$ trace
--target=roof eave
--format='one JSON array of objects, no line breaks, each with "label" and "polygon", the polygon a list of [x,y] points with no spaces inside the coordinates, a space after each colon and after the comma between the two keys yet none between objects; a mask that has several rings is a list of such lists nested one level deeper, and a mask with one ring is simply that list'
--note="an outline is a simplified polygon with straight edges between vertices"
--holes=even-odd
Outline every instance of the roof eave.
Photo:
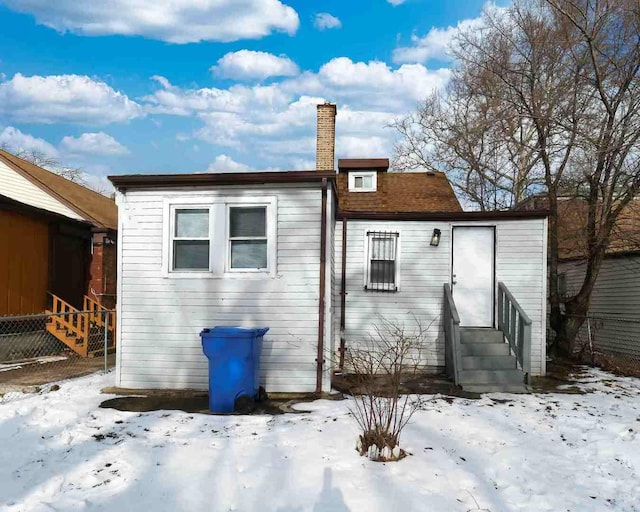
[{"label": "roof eave", "polygon": [[466,211],[422,212],[393,212],[359,211],[348,211],[340,210],[337,215],[338,219],[381,220],[393,220],[438,221],[466,221],[477,220],[481,221],[500,220],[523,219],[543,219],[549,216],[548,210],[518,211],[486,211],[488,212]]},{"label": "roof eave", "polygon": [[170,188],[176,187],[246,185],[305,183],[320,183],[324,180],[335,182],[336,176],[335,171],[285,171],[281,172],[222,173],[178,174],[145,175],[141,174],[129,175],[116,175],[107,177],[119,191],[131,189]]}]

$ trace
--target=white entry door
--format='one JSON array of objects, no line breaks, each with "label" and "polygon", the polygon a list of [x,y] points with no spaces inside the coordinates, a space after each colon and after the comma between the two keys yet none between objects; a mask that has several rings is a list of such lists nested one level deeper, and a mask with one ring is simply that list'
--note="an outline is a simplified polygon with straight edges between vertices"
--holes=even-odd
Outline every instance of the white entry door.
[{"label": "white entry door", "polygon": [[494,289],[494,238],[495,232],[493,227],[453,227],[453,251],[452,292],[459,316],[461,326],[486,327],[493,327]]}]

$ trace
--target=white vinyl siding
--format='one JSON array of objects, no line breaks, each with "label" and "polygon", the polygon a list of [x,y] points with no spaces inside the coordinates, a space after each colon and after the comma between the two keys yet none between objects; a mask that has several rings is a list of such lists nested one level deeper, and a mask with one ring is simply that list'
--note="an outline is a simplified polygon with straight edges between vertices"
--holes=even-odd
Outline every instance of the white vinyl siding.
[{"label": "white vinyl siding", "polygon": [[0,161],[0,184],[1,182],[0,194],[27,205],[78,220],[84,220],[81,216],[54,197],[6,165],[4,162]]},{"label": "white vinyl siding", "polygon": [[[119,346],[117,376],[118,386],[133,388],[207,389],[207,360],[202,351],[199,333],[203,328],[224,325],[271,328],[265,337],[261,369],[261,382],[271,392],[310,392],[315,391],[317,354],[321,192],[318,184],[317,188],[279,187],[220,187],[216,189],[130,191],[118,197],[120,221],[119,240]],[[188,197],[196,203],[203,198],[221,197],[259,203],[266,195],[277,197],[277,251],[276,274],[224,274],[204,279],[173,279],[163,274],[165,245],[163,241],[165,201],[183,204]],[[212,251],[226,251],[225,247],[212,247]]]},{"label": "white vinyl siding", "polygon": [[[443,284],[449,281],[450,269],[450,234],[443,234],[439,248],[429,246],[430,238],[434,227],[443,227],[441,223],[436,224],[424,222],[404,221],[400,222],[382,221],[348,220],[347,226],[345,336],[347,348],[370,342],[370,336],[375,336],[375,324],[380,325],[381,317],[387,320],[404,324],[407,329],[413,330],[416,326],[416,320],[425,328],[430,325],[427,335],[428,345],[423,354],[425,366],[444,367],[444,342],[440,320],[442,306]],[[396,293],[380,293],[365,290],[363,284],[366,271],[367,231],[391,231],[400,233],[402,248],[402,289]],[[340,286],[341,267],[342,229],[336,229],[336,286]]]},{"label": "white vinyl siding", "polygon": [[[451,283],[451,230],[454,225],[496,226],[496,279],[504,282],[532,319],[532,374],[537,375],[544,373],[546,342],[544,325],[546,292],[546,221],[538,220],[509,220],[487,223],[471,222],[379,221],[347,220],[346,310],[345,333],[347,347],[365,343],[374,335],[374,324],[380,324],[380,317],[403,324],[407,329],[414,329],[418,320],[423,328],[429,326],[426,349],[422,355],[425,367],[444,368],[444,340],[441,322],[444,283]],[[402,287],[397,293],[385,294],[365,291],[363,283],[365,273],[366,231],[396,231],[400,233]],[[338,298],[340,293],[342,227],[340,224],[336,230],[336,273],[334,297]],[[441,229],[440,245],[436,247],[429,245],[434,229]],[[336,311],[334,326],[339,326],[340,311]],[[336,327],[335,336],[338,344],[340,333]]]},{"label": "white vinyl siding", "polygon": [[531,353],[532,375],[544,375],[546,371],[546,334],[547,258],[546,243],[547,233],[545,220],[513,220],[497,223],[496,238],[497,253],[496,258],[497,281],[503,281],[532,321],[532,342]]}]

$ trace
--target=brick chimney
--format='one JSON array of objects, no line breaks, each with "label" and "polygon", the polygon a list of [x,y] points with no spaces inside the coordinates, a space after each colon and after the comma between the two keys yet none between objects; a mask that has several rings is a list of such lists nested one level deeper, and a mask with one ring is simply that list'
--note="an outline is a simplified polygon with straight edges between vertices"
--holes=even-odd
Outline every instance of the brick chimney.
[{"label": "brick chimney", "polygon": [[329,171],[334,170],[335,146],[335,119],[337,111],[336,105],[328,102],[324,102],[326,103],[317,105],[317,135],[316,158],[316,170],[321,171]]}]

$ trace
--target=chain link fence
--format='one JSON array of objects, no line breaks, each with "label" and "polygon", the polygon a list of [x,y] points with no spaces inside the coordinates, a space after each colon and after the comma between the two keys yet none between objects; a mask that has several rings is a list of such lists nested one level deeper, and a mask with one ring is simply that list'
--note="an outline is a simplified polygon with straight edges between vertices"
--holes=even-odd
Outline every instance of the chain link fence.
[{"label": "chain link fence", "polygon": [[116,321],[115,310],[98,310],[16,316],[0,317],[0,403],[12,400],[25,394],[42,391],[55,382],[100,371],[106,371],[115,364],[116,337],[115,333]]},{"label": "chain link fence", "polygon": [[[575,346],[575,354],[578,359],[587,364],[601,367],[625,375],[640,377],[640,320],[615,316],[588,314],[583,317],[575,317],[582,319],[584,322],[577,336]],[[549,328],[547,334],[548,345],[554,342],[555,332]]]}]

